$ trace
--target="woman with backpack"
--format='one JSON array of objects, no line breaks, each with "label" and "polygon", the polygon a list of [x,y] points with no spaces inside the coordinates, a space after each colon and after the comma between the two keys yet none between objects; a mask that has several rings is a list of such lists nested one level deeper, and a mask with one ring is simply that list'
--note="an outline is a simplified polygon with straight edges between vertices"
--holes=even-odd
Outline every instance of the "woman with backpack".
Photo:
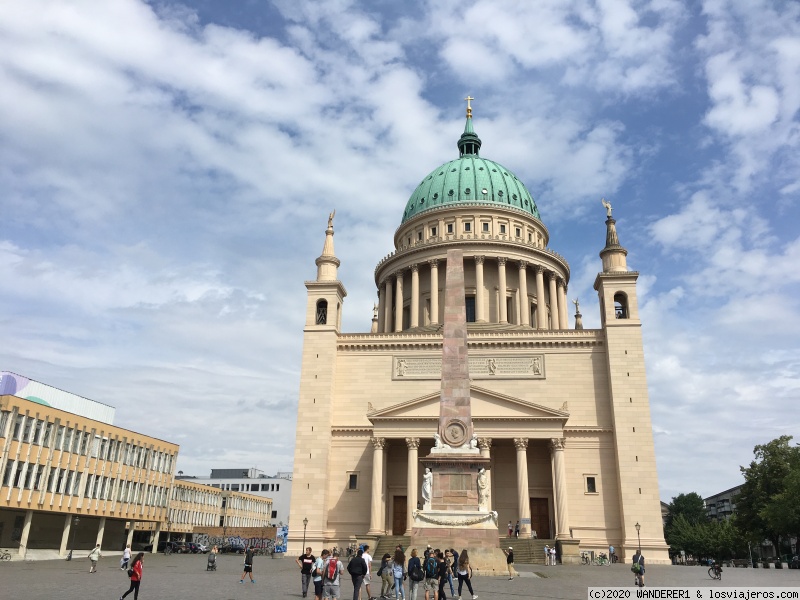
[{"label": "woman with backpack", "polygon": [[474,592],[471,584],[472,570],[469,564],[469,559],[467,549],[464,549],[459,556],[457,568],[458,588],[458,597],[461,599],[462,587],[465,582],[469,591],[472,596],[472,600],[476,600],[478,597]]},{"label": "woman with backpack", "polygon": [[382,558],[378,574],[381,578],[382,582],[381,593],[381,598],[389,598],[392,586],[393,586],[393,579],[390,564],[392,558],[389,553],[385,553]]},{"label": "woman with backpack", "polygon": [[137,600],[143,571],[142,564],[144,553],[140,551],[135,557],[128,571],[130,579],[130,588],[119,598],[122,600],[132,592],[134,592],[134,600]]},{"label": "woman with backpack", "polygon": [[410,579],[409,590],[409,600],[417,600],[417,593],[420,582],[424,580],[424,573],[416,548],[411,550],[411,557],[408,562],[408,574]]},{"label": "woman with backpack", "polygon": [[405,556],[401,549],[396,549],[393,561],[391,564],[391,570],[394,581],[395,593],[395,600],[405,600],[404,587],[403,583],[407,575],[405,568]]}]

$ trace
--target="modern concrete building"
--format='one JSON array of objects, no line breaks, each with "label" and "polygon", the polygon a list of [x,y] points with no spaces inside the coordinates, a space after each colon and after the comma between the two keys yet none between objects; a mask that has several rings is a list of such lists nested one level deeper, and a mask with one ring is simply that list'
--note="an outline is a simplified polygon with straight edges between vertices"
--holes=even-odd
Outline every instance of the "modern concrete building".
[{"label": "modern concrete building", "polygon": [[289,525],[289,513],[292,485],[292,474],[287,472],[279,472],[273,476],[269,476],[259,469],[253,468],[226,468],[224,469],[212,469],[210,477],[202,477],[178,475],[176,479],[210,486],[223,490],[237,492],[244,492],[271,500],[271,509],[269,514],[271,525]]},{"label": "modern concrete building", "polygon": [[421,508],[419,458],[430,453],[438,427],[442,360],[443,289],[447,250],[460,249],[463,254],[468,339],[471,416],[481,455],[489,459],[489,501],[502,533],[507,522],[520,520],[523,536],[554,540],[574,551],[606,549],[612,543],[626,561],[640,543],[650,563],[669,563],[663,532],[636,286],[639,273],[630,270],[607,202],[605,226],[598,218],[597,246],[601,259],[594,286],[600,329],[584,329],[577,301],[574,327],[568,318],[570,269],[566,259],[550,248],[550,236],[534,199],[520,180],[505,167],[480,155],[481,144],[468,109],[465,129],[457,143],[459,155],[424,175],[402,211],[398,206],[399,226],[394,235],[394,252],[379,260],[374,275],[377,298],[370,331],[345,333],[340,329],[346,289],[338,277],[339,259],[335,256],[333,214],[329,217],[322,254],[316,259],[317,278],[308,282],[291,507],[293,523],[307,519],[307,529],[291,527],[289,553],[300,551],[303,534],[313,547],[387,536],[409,536],[415,512]]},{"label": "modern concrete building", "polygon": [[133,529],[129,527],[129,522],[160,523],[166,519],[170,488],[179,447],[175,444],[124,429],[34,401],[7,394],[0,397],[0,547],[7,548],[24,557],[29,549],[58,549],[61,555],[71,548],[87,549],[100,542],[103,549],[118,550],[132,539]]}]

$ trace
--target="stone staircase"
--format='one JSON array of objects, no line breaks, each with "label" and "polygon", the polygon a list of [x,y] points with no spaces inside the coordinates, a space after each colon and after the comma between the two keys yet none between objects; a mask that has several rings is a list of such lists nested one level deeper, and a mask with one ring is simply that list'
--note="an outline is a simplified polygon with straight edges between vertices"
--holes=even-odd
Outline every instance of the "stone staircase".
[{"label": "stone staircase", "polygon": [[[410,536],[386,536],[379,537],[372,552],[373,559],[379,563],[380,563],[381,558],[386,552],[393,556],[395,549],[398,544],[402,546],[406,553],[406,559],[410,558],[409,548],[410,540]],[[421,556],[425,548],[417,548],[419,555]]]},{"label": "stone staircase", "polygon": [[504,536],[500,538],[501,548],[506,549],[510,546],[513,547],[514,557],[515,563],[544,565],[544,546],[548,545],[552,547],[556,540],[548,539],[516,538]]}]

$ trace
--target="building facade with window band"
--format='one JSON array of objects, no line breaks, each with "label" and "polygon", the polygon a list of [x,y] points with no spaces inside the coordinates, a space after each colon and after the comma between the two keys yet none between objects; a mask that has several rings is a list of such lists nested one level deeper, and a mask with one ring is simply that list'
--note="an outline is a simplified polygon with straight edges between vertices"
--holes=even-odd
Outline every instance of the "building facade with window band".
[{"label": "building facade with window band", "polygon": [[130,521],[158,523],[166,520],[169,495],[179,448],[176,444],[150,437],[37,402],[7,394],[0,397],[0,548],[12,548],[24,557],[28,549],[58,549],[62,555],[72,548],[88,549],[100,542],[102,549],[119,550],[133,537]]},{"label": "building facade with window band", "polygon": [[[595,279],[601,328],[584,330],[577,301],[574,325],[570,326],[567,295],[570,273],[567,260],[549,248],[550,239],[537,205],[523,183],[508,169],[479,155],[481,144],[468,109],[465,131],[458,142],[459,156],[428,173],[410,197],[394,237],[394,252],[379,261],[374,274],[377,297],[369,333],[343,333],[341,319],[346,290],[338,278],[339,261],[334,252],[333,212],[330,216],[315,280],[306,282],[308,295],[300,387],[291,509],[293,523],[308,518],[305,534],[312,546],[389,535],[410,535],[422,480],[417,461],[433,447],[439,412],[446,254],[452,247],[463,250],[468,334],[471,414],[481,453],[491,461],[489,472],[491,509],[498,512],[498,527],[504,536],[507,522],[521,521],[521,535],[568,542],[574,549],[601,550],[613,544],[623,558],[632,555],[639,541],[650,562],[669,562],[664,539],[636,287],[638,273],[627,270],[627,251],[620,245],[610,205],[606,203],[605,246],[598,226],[602,270]],[[290,533],[290,552],[300,551],[302,533],[295,527]]]}]

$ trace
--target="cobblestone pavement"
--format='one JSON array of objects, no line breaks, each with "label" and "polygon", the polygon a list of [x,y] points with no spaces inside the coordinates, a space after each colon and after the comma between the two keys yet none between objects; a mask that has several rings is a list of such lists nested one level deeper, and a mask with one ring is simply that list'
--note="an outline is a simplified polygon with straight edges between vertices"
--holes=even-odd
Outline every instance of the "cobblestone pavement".
[{"label": "cobblestone pavement", "polygon": [[[141,600],[178,600],[301,599],[299,570],[292,558],[274,559],[255,557],[254,573],[257,583],[239,584],[242,568],[242,556],[219,555],[217,572],[206,572],[206,555],[148,555],[144,562],[144,575],[140,596]],[[97,574],[89,574],[89,560],[81,558],[68,562],[63,560],[28,562],[0,562],[0,600],[117,600],[128,587],[128,579],[118,566],[118,558],[112,556],[101,559]],[[586,599],[588,586],[631,586],[634,580],[628,565],[615,565],[608,567],[586,566],[562,566],[552,567],[517,565],[520,576],[511,581],[498,577],[476,577],[472,583],[481,600],[532,598],[555,599]],[[710,580],[705,567],[647,566],[646,583],[648,587],[691,586],[707,587],[744,586],[800,588],[800,570],[724,569],[722,582]],[[352,586],[345,572],[341,593],[343,600],[352,599]],[[380,592],[380,587],[373,585],[372,593]]]}]

